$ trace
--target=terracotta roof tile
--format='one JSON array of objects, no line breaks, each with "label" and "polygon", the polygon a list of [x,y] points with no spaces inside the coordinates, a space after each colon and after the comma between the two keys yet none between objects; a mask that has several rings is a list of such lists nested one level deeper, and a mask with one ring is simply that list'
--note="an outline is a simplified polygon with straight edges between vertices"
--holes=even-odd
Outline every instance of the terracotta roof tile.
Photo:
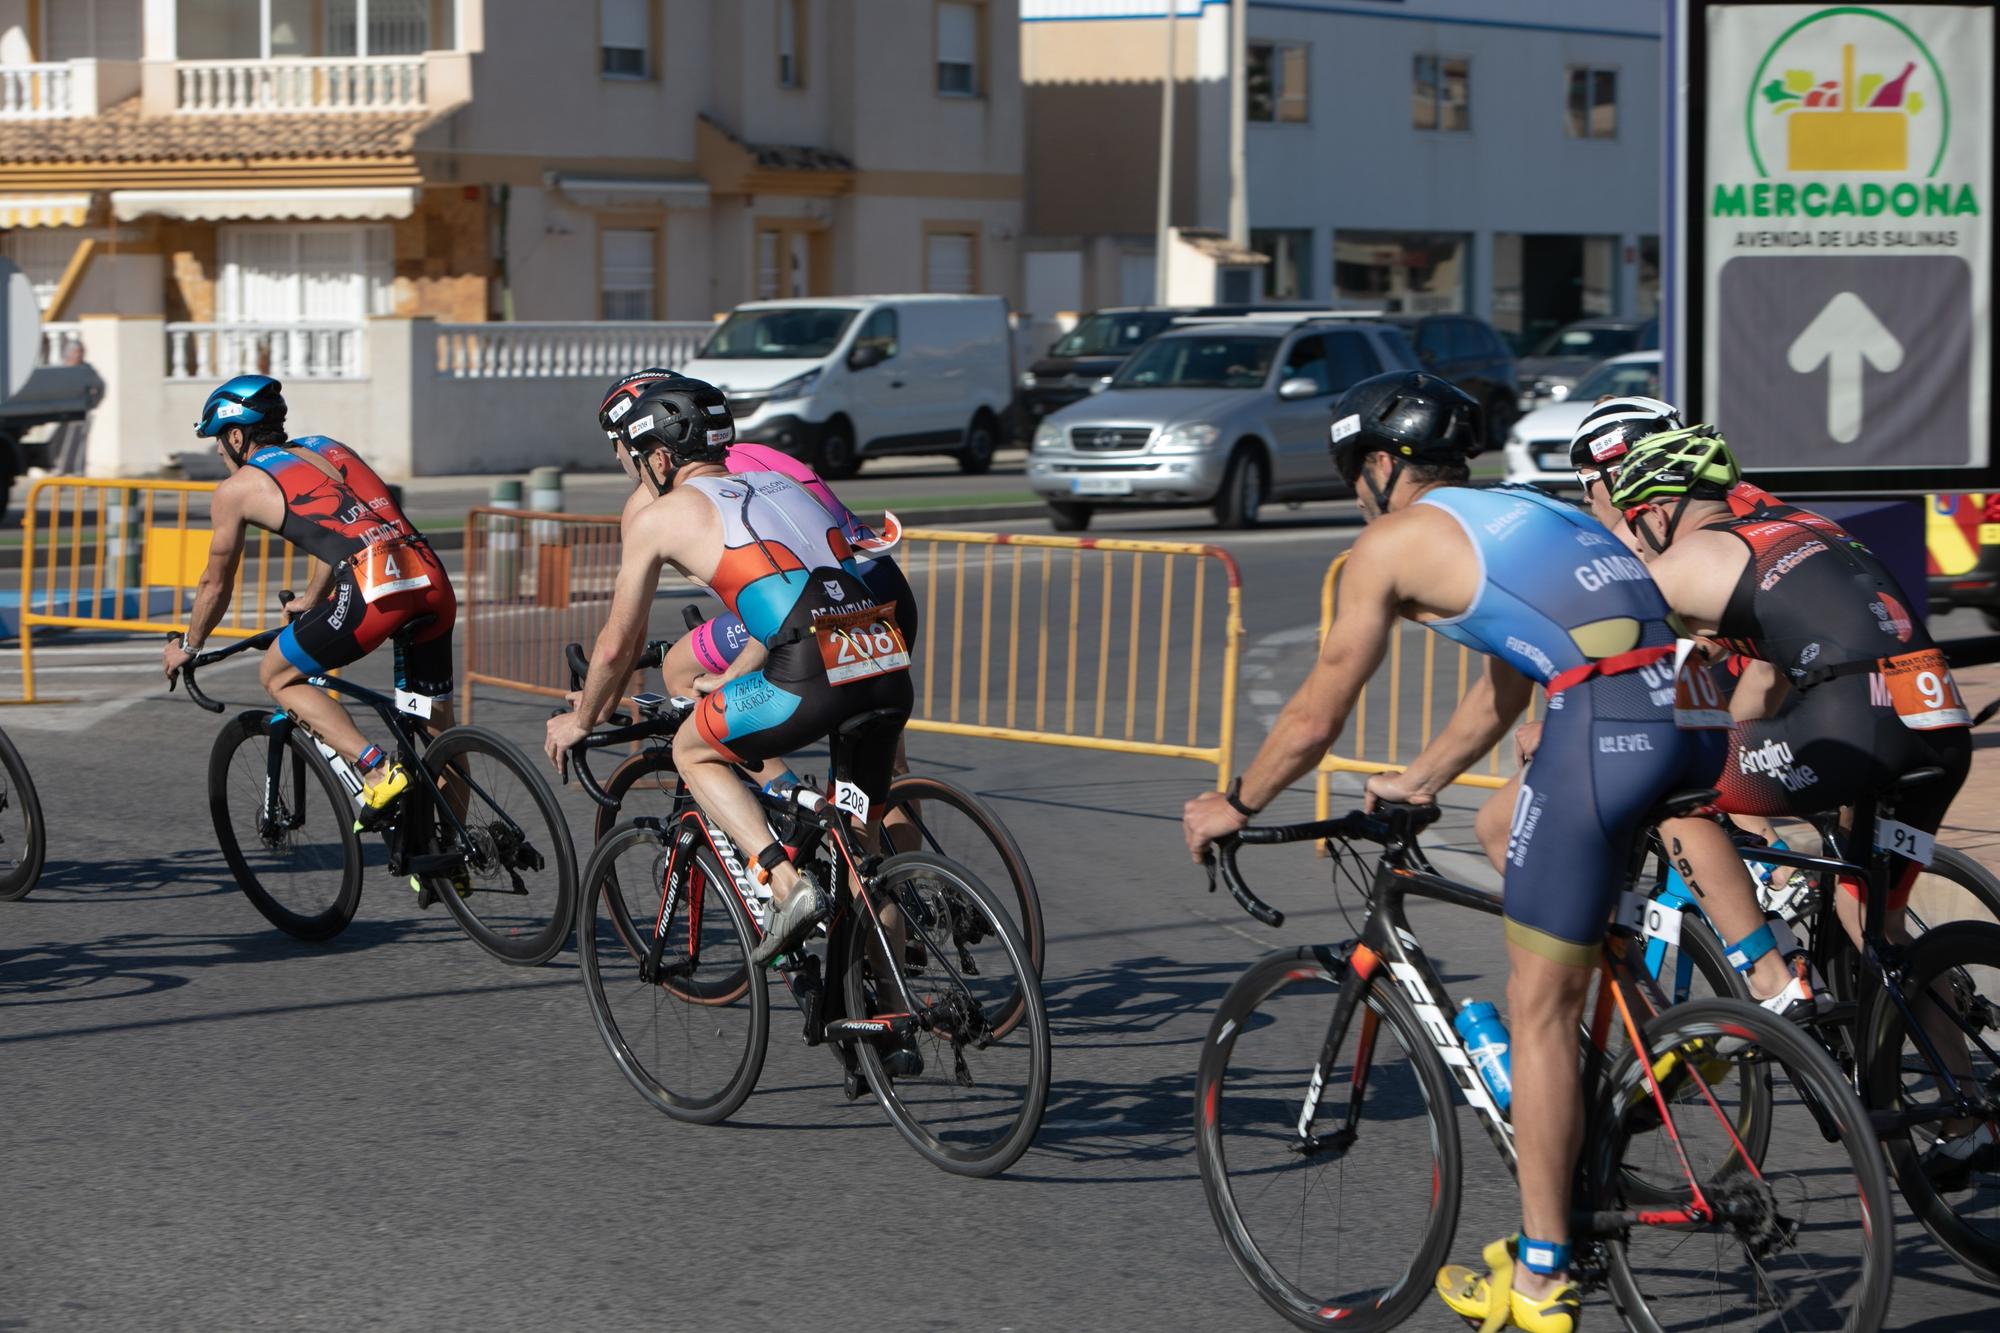
[{"label": "terracotta roof tile", "polygon": [[185,160],[398,157],[410,154],[415,135],[432,119],[429,111],[213,114],[144,117],[135,96],[96,116],[42,121],[0,121],[0,167],[43,163],[181,161]]},{"label": "terracotta roof tile", "polygon": [[851,172],[856,169],[853,161],[836,151],[815,146],[753,143],[743,140],[711,117],[704,115],[703,119],[724,135],[729,141],[750,154],[756,167],[771,170]]}]

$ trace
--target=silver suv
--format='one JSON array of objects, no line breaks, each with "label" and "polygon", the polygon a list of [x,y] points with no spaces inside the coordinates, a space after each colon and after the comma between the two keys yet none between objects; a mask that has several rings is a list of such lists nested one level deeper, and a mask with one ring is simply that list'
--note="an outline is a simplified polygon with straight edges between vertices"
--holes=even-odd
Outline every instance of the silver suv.
[{"label": "silver suv", "polygon": [[1083,530],[1098,507],[1211,506],[1220,527],[1254,527],[1266,500],[1297,501],[1349,494],[1330,464],[1328,434],[1334,397],[1359,380],[1388,370],[1420,368],[1401,330],[1370,320],[1289,317],[1207,321],[1162,332],[1134,352],[1104,389],[1047,417],[1036,430],[1028,465],[1029,484],[1049,505],[1056,530]]}]

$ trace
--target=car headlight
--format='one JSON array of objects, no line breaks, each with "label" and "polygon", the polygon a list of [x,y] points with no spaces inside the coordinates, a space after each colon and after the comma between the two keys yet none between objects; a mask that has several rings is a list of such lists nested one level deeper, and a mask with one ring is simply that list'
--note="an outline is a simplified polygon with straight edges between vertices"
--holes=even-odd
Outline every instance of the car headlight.
[{"label": "car headlight", "polygon": [[1090,387],[1089,392],[1093,394],[1101,393],[1110,387],[1113,381],[1113,376],[1105,375],[1096,380]]},{"label": "car headlight", "polygon": [[767,395],[769,401],[775,402],[803,398],[813,392],[821,375],[820,369],[815,368],[772,388]]},{"label": "car headlight", "polygon": [[1206,424],[1187,424],[1169,428],[1160,434],[1153,446],[1153,452],[1166,454],[1202,452],[1212,445],[1219,433],[1215,426]]},{"label": "car headlight", "polygon": [[1061,448],[1063,441],[1062,428],[1052,424],[1045,423],[1037,427],[1033,438],[1032,449],[1037,452]]},{"label": "car headlight", "polygon": [[1547,387],[1548,397],[1557,402],[1564,401],[1569,396],[1572,386],[1566,383],[1558,382],[1552,382]]},{"label": "car headlight", "polygon": [[1038,381],[1036,374],[1031,370],[1021,372],[1018,379],[1019,388],[1032,389],[1037,387]]}]

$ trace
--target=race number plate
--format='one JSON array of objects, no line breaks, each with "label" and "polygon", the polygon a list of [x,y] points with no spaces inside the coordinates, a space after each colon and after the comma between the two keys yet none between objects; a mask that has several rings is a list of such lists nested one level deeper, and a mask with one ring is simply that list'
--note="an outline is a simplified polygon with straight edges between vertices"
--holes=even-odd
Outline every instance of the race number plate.
[{"label": "race number plate", "polygon": [[1927,867],[1933,859],[1935,847],[1935,835],[1893,820],[1878,818],[1875,828],[1875,844],[1878,850],[1890,852]]},{"label": "race number plate", "polygon": [[863,790],[854,784],[845,780],[836,780],[834,794],[834,805],[864,823],[868,818],[870,807],[869,799]]},{"label": "race number plate", "polygon": [[408,542],[384,542],[365,547],[352,557],[352,565],[364,602],[371,604],[386,596],[431,586],[432,580],[428,565]]},{"label": "race number plate", "polygon": [[395,708],[401,713],[427,720],[433,716],[434,702],[433,697],[408,691],[398,688],[394,694]]},{"label": "race number plate", "polygon": [[909,651],[893,619],[894,602],[882,606],[821,618],[813,627],[829,683],[836,685],[910,669]]},{"label": "race number plate", "polygon": [[1880,673],[1893,707],[1906,727],[1919,731],[1969,726],[1971,719],[1941,650],[1934,648],[1882,660]]},{"label": "race number plate", "polygon": [[1682,730],[1728,730],[1732,723],[1726,704],[1694,640],[1681,637],[1675,645],[1674,710],[1675,725]]},{"label": "race number plate", "polygon": [[1613,925],[1630,933],[1649,939],[1656,939],[1670,945],[1678,946],[1681,934],[1682,915],[1680,910],[1663,905],[1641,894],[1625,892],[1621,897]]}]

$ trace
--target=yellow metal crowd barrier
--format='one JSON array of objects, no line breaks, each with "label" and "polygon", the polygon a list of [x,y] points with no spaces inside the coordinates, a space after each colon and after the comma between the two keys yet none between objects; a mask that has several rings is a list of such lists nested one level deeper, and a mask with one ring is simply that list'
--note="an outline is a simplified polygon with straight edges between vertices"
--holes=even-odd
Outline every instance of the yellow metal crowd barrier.
[{"label": "yellow metal crowd barrier", "polygon": [[[1329,817],[1332,776],[1339,773],[1369,774],[1401,771],[1442,726],[1484,665],[1472,651],[1410,621],[1398,621],[1386,659],[1361,694],[1336,749],[1321,761],[1316,777],[1317,817]],[[1484,772],[1470,771],[1455,780],[1462,785],[1498,789],[1507,779],[1501,772],[1501,752],[1511,750],[1511,736],[1487,756]],[[1344,553],[1331,563],[1322,585],[1320,635],[1322,642],[1333,624],[1339,577],[1347,557]],[[1529,717],[1538,716],[1541,705],[1538,695]],[[1408,646],[1411,639],[1421,639],[1420,645]],[[1413,700],[1416,716],[1409,717]],[[1439,701],[1440,689],[1449,692]]]},{"label": "yellow metal crowd barrier", "polygon": [[[36,702],[32,631],[39,626],[170,632],[184,629],[196,585],[207,563],[212,532],[208,515],[215,482],[104,481],[52,476],[32,483],[24,503],[19,622],[24,702]],[[242,638],[261,632],[277,620],[276,592],[283,588],[304,589],[318,566],[272,533],[251,529],[234,599],[215,635]]]},{"label": "yellow metal crowd barrier", "polygon": [[[919,598],[920,626],[913,670],[916,704],[911,730],[1196,760],[1216,767],[1219,785],[1229,779],[1242,629],[1239,572],[1226,551],[1196,544],[998,534],[906,528],[895,557]],[[483,508],[468,515],[460,620],[466,651],[464,703],[470,715],[472,686],[489,685],[557,697],[569,686],[563,644],[589,644],[605,622],[618,561],[618,520]]]}]

